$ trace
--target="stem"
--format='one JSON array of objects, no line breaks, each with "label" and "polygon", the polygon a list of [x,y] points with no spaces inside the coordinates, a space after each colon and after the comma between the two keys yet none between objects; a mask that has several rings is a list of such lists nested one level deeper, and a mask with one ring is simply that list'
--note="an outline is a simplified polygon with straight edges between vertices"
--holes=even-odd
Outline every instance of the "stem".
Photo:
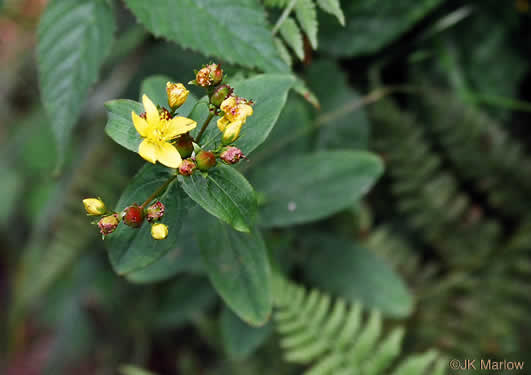
[{"label": "stem", "polygon": [[208,117],[202,127],[199,133],[196,138],[196,143],[200,143],[199,142],[202,136],[209,124],[211,120],[214,116],[214,113],[210,112]]},{"label": "stem", "polygon": [[272,30],[273,35],[275,35],[278,30],[287,18],[293,9],[296,4],[297,0],[291,0],[287,7],[286,7],[274,26]]},{"label": "stem", "polygon": [[177,176],[178,175],[174,175],[171,177],[162,185],[149,197],[147,199],[140,207],[142,210],[152,201],[165,190],[168,186]]}]

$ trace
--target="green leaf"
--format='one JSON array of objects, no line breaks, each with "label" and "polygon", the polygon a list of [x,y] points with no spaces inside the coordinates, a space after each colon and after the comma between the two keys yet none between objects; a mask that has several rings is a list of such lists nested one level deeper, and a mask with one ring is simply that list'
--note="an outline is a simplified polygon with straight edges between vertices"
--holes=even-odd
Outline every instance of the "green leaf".
[{"label": "green leaf", "polygon": [[317,149],[364,149],[368,148],[369,130],[370,126],[365,111],[360,107],[362,100],[359,94],[347,85],[348,77],[341,71],[336,63],[330,60],[322,60],[312,64],[307,73],[308,84],[321,101],[321,111],[317,113],[317,125],[319,132],[317,139]]},{"label": "green leaf", "polygon": [[105,58],[109,54],[113,41],[113,35],[116,28],[112,10],[107,1],[97,0],[54,0],[49,3],[40,21],[38,29],[38,43],[37,52],[40,89],[43,103],[52,124],[58,147],[59,163],[63,162],[65,150],[70,138],[72,130],[83,108],[90,86],[97,81],[100,68]]},{"label": "green leaf", "polygon": [[176,246],[165,255],[146,267],[132,272],[125,275],[127,280],[137,283],[151,283],[166,280],[180,273],[190,273],[199,274],[205,272],[202,258],[200,252],[196,234],[196,227],[200,224],[199,215],[191,214],[200,209],[196,206],[196,210],[189,210],[185,218],[182,219],[183,226],[179,234]]},{"label": "green leaf", "polygon": [[282,40],[278,37],[274,37],[274,42],[277,49],[283,61],[290,67],[292,67],[293,61],[291,55],[289,51]]},{"label": "green leaf", "polygon": [[295,21],[291,18],[287,18],[281,26],[279,30],[281,35],[289,46],[292,48],[296,55],[300,60],[304,60],[304,46],[302,36],[300,31]]},{"label": "green leaf", "polygon": [[188,177],[179,176],[184,191],[197,203],[210,214],[229,224],[238,231],[249,232],[254,225],[257,207],[255,192],[252,187],[242,174],[232,167],[218,162],[217,166],[209,171],[205,177],[202,173],[197,172]]},{"label": "green leaf", "polygon": [[384,260],[352,241],[328,234],[320,233],[318,234],[308,234],[303,241],[305,247],[312,250],[304,266],[305,275],[313,285],[354,302],[360,301],[365,307],[377,309],[383,313],[396,317],[407,317],[413,310],[413,299],[402,279],[386,264]]},{"label": "green leaf", "polygon": [[[291,75],[279,74],[264,74],[262,75],[257,75],[249,79],[236,82],[232,86],[236,95],[251,99],[255,102],[253,115],[248,118],[240,133],[240,138],[235,142],[235,146],[239,148],[247,155],[248,155],[261,144],[265,141],[279,117],[280,113],[286,102],[288,92],[296,80]],[[202,143],[207,143],[220,138],[221,134],[214,124],[209,127],[202,140]]]},{"label": "green leaf", "polygon": [[300,24],[302,29],[306,34],[308,38],[313,49],[317,49],[318,44],[317,37],[318,25],[316,8],[313,0],[297,0],[294,10],[298,21]]},{"label": "green leaf", "polygon": [[345,27],[345,17],[341,8],[341,6],[339,0],[317,0],[317,3],[320,8],[336,17],[341,25]]},{"label": "green leaf", "polygon": [[323,151],[299,156],[276,162],[258,170],[254,173],[252,179],[258,192],[263,193],[264,197],[264,204],[261,208],[259,220],[260,225],[266,227],[284,226],[309,222],[327,217],[352,205],[368,192],[383,171],[383,166],[381,161],[376,155],[362,151]]},{"label": "green leaf", "polygon": [[[105,238],[105,243],[107,247],[112,266],[118,274],[123,275],[142,268],[149,265],[175,248],[179,237],[179,232],[185,213],[184,201],[186,197],[175,180],[169,186],[165,193],[161,195],[159,199],[165,206],[165,214],[160,221],[168,226],[169,230],[168,238],[161,240],[154,240],[151,235],[151,226],[146,219],[140,228],[132,228],[121,222],[116,230]],[[116,211],[119,212],[128,206],[135,203],[140,205],[154,192],[170,178],[172,170],[159,165],[146,164],[136,175],[123,193],[116,207]]]},{"label": "green leaf", "polygon": [[170,284],[169,288],[165,288],[159,304],[156,309],[156,317],[154,321],[155,328],[161,330],[165,330],[178,328],[194,318],[199,316],[215,302],[217,297],[209,282],[205,277],[189,276],[185,276],[177,279]]},{"label": "green leaf", "polygon": [[442,2],[442,0],[408,0],[383,2],[378,0],[360,0],[356,1],[344,2],[344,9],[346,20],[346,27],[339,26],[334,18],[326,15],[320,18],[320,31],[319,36],[321,43],[321,49],[336,56],[357,56],[375,53],[402,35]]},{"label": "green leaf", "polygon": [[201,0],[177,0],[170,2],[147,2],[143,0],[126,0],[125,2],[141,22],[155,35],[165,37],[178,43],[183,47],[196,50],[207,56],[214,56],[222,58],[228,62],[240,64],[250,67],[256,67],[266,71],[288,71],[288,66],[281,60],[273,42],[272,33],[267,24],[264,9],[254,0],[219,0],[215,1]]},{"label": "green leaf", "polygon": [[106,134],[117,143],[129,150],[137,153],[139,146],[143,139],[142,138],[135,128],[132,121],[131,112],[133,111],[138,114],[144,113],[144,108],[142,104],[131,100],[120,99],[118,100],[113,100],[105,103],[105,108],[107,109],[108,117],[107,123],[105,129]]},{"label": "green leaf", "polygon": [[[169,109],[166,87],[167,81],[174,82],[172,78],[162,75],[155,75],[147,78],[143,81],[140,90],[139,101],[141,101],[142,95],[145,94],[157,105]],[[192,111],[197,101],[197,99],[190,93],[186,101],[178,110],[178,115],[188,117]]]},{"label": "green leaf", "polygon": [[158,375],[154,373],[138,367],[133,365],[124,365],[120,366],[119,371],[120,375]]},{"label": "green leaf", "polygon": [[224,348],[231,359],[239,361],[245,359],[251,355],[269,338],[272,333],[272,324],[269,322],[265,325],[261,327],[254,327],[247,324],[243,321],[229,309],[225,307],[222,312],[220,322]]},{"label": "green leaf", "polygon": [[272,309],[271,282],[271,270],[266,248],[260,232],[256,229],[249,233],[243,233],[235,231],[230,227],[212,218],[208,218],[203,225],[200,241],[200,247],[210,279],[214,287],[225,302],[239,317],[249,324],[254,325],[262,325],[266,323],[270,316]]}]

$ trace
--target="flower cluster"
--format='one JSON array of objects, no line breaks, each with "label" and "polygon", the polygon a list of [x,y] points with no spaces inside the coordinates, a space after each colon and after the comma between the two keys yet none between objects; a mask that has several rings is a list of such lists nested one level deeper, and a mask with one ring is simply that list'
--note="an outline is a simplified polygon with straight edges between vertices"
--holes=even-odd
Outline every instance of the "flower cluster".
[{"label": "flower cluster", "polygon": [[[253,115],[253,101],[234,95],[234,89],[224,82],[225,76],[220,64],[210,63],[195,72],[196,76],[190,83],[206,89],[209,100],[209,116],[199,131],[193,137],[191,133],[197,126],[196,120],[178,115],[178,110],[186,101],[190,93],[182,83],[167,82],[166,89],[169,108],[156,106],[146,94],[142,96],[144,112],[140,113],[131,112],[132,124],[142,139],[138,149],[138,154],[147,161],[154,164],[158,163],[175,170],[172,180],[178,175],[189,177],[198,171],[203,174],[217,165],[218,161],[230,165],[235,164],[246,157],[241,150],[231,144],[239,138],[240,132],[248,117]],[[161,192],[156,193],[140,206],[135,203],[129,206],[119,213],[108,211],[100,198],[90,198],[83,200],[87,214],[101,218],[96,222],[103,237],[114,232],[121,222],[132,228],[140,228],[145,220],[151,224],[151,234],[154,239],[159,240],[166,238],[168,234],[168,226],[158,222],[163,216],[165,211],[164,203],[158,201],[148,206]],[[201,138],[214,116],[219,116],[217,126],[221,133],[221,142],[212,149],[205,149],[201,144]]]}]

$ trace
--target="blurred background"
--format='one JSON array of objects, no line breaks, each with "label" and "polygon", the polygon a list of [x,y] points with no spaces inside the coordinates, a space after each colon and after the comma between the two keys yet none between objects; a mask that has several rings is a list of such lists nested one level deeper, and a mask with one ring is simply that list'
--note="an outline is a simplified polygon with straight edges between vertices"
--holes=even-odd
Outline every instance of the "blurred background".
[{"label": "blurred background", "polygon": [[[309,259],[317,244],[328,249],[325,238],[308,245],[303,239],[317,228],[331,237],[341,236],[357,242],[394,270],[404,282],[415,304],[410,314],[382,309],[389,325],[402,324],[406,329],[405,354],[433,348],[449,358],[530,361],[531,220],[531,145],[530,4],[527,0],[437,1],[396,1],[342,0],[347,25],[343,29],[330,15],[319,13],[319,49],[312,51],[307,41],[303,61],[293,61],[293,68],[320,102],[319,108],[293,91],[271,137],[252,157],[249,167],[255,170],[281,152],[283,156],[316,149],[367,149],[379,153],[385,161],[386,172],[364,202],[321,222],[266,232],[267,246],[280,257],[297,281],[347,298],[362,295],[371,308],[394,296],[395,289],[385,282],[355,289],[349,272],[333,286]],[[157,74],[184,82],[193,79],[193,70],[211,59],[150,36],[119,1],[114,2],[118,25],[117,39],[84,108],[62,168],[57,169],[57,153],[51,125],[41,105],[36,67],[36,29],[47,0],[4,0],[0,2],[0,333],[0,373],[9,375],[66,374],[115,374],[123,364],[134,364],[158,374],[300,374],[302,369],[283,360],[277,334],[268,326],[246,353],[229,351],[220,321],[226,312],[205,276],[195,244],[186,244],[187,252],[173,252],[174,269],[153,283],[121,278],[113,272],[100,237],[83,212],[81,198],[97,194],[114,203],[143,160],[109,140],[103,131],[106,120],[104,101],[116,98],[138,99],[144,78]],[[249,76],[256,72],[225,64],[224,70],[234,76]]]}]

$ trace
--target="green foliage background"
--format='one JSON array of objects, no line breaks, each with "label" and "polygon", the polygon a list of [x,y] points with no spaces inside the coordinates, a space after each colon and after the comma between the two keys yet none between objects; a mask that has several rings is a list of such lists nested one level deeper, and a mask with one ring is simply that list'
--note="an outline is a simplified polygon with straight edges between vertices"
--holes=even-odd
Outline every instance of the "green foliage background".
[{"label": "green foliage background", "polygon": [[[531,250],[531,169],[529,45],[531,34],[528,1],[406,0],[402,1],[344,0],[173,0],[167,1],[49,0],[45,7],[38,1],[0,0],[0,31],[14,38],[3,43],[0,149],[0,244],[0,333],[0,369],[8,374],[263,374],[404,374],[449,374],[449,359],[529,360]],[[144,165],[135,152],[140,139],[130,126],[130,110],[141,112],[139,97],[146,92],[156,103],[165,105],[165,81],[189,82],[195,70],[211,60],[221,63],[237,93],[255,100],[255,114],[248,121],[237,144],[250,158],[234,168],[222,165],[208,175],[177,179],[160,199],[168,206],[169,239],[154,244],[146,226],[134,233],[123,227],[103,242],[82,209],[81,199],[98,195],[120,208],[160,185],[168,177],[168,169]],[[182,112],[201,123],[201,90],[194,89]],[[218,135],[214,125],[204,136],[211,141]]]}]

